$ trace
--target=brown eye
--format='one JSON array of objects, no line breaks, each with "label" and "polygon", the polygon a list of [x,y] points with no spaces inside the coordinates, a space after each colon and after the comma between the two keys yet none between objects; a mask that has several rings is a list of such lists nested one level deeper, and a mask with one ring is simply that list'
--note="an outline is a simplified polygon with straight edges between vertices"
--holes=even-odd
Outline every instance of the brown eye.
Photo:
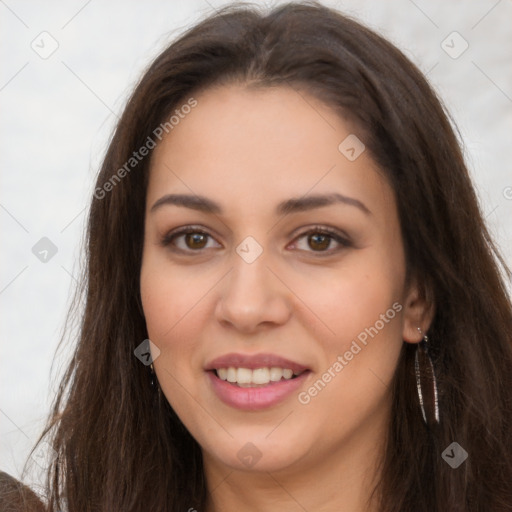
[{"label": "brown eye", "polygon": [[173,251],[192,254],[193,253],[200,253],[203,249],[207,249],[221,247],[210,234],[207,233],[196,227],[190,226],[167,234],[161,241],[161,246],[168,247]]},{"label": "brown eye", "polygon": [[336,231],[324,227],[320,228],[315,228],[303,233],[296,238],[295,247],[304,252],[317,253],[318,256],[323,255],[328,255],[353,246],[349,239]]},{"label": "brown eye", "polygon": [[308,236],[308,240],[309,246],[313,249],[322,251],[328,248],[331,242],[332,238],[331,236],[324,234],[319,233],[313,234]]},{"label": "brown eye", "polygon": [[208,235],[201,233],[187,233],[185,236],[185,243],[189,249],[203,249],[206,244]]}]

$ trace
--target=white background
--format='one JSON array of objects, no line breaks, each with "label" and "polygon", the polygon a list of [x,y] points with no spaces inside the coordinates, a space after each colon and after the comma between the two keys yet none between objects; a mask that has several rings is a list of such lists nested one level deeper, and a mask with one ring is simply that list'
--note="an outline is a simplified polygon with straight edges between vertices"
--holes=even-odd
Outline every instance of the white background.
[{"label": "white background", "polygon": [[[209,0],[179,1],[111,1],[87,0],[34,2],[11,0],[0,0],[0,167],[1,171],[0,212],[2,255],[0,271],[1,341],[0,370],[0,469],[19,478],[24,461],[42,427],[55,386],[70,353],[70,344],[65,344],[50,373],[78,270],[81,240],[93,182],[114,125],[133,86],[151,60],[181,31],[227,2]],[[512,185],[512,0],[365,1],[323,2],[358,18],[395,43],[422,69],[445,102],[463,136],[466,157],[490,228],[510,265],[512,256]],[[440,44],[455,30],[470,44],[467,50],[457,59],[450,58]],[[44,264],[32,252],[33,245],[46,236],[59,248],[57,254]],[[42,31],[46,31],[59,43],[56,52],[44,60],[31,47],[32,42],[50,48],[50,39],[41,44]],[[452,37],[447,42],[460,50],[462,42]],[[25,480],[33,484],[38,478],[36,470]]]}]

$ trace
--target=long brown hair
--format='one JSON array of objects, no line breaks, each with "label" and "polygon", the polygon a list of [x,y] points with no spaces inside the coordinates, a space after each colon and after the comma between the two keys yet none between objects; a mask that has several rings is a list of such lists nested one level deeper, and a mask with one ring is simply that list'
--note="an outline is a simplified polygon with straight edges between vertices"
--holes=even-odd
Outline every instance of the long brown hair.
[{"label": "long brown hair", "polygon": [[[42,438],[48,439],[56,454],[49,469],[47,487],[50,511],[163,511],[204,510],[207,495],[200,448],[163,398],[160,402],[150,385],[149,370],[134,355],[134,350],[147,336],[139,289],[146,193],[150,156],[126,166],[135,151],[147,144],[155,131],[178,108],[200,90],[216,84],[236,82],[259,87],[286,85],[312,94],[359,126],[367,148],[395,191],[406,255],[407,275],[418,282],[425,296],[436,308],[428,334],[438,383],[441,421],[437,428],[426,428],[419,409],[413,365],[415,345],[404,343],[393,386],[393,407],[379,485],[375,490],[382,512],[512,511],[512,306],[504,282],[510,272],[487,231],[459,145],[443,107],[419,70],[393,45],[355,21],[317,3],[291,3],[262,14],[257,8],[237,5],[226,7],[189,30],[160,54],[145,73],[128,102],[108,148],[91,203],[87,235],[87,263],[82,284],[84,307],[75,354],[66,372]],[[454,441],[468,453],[468,459],[455,470],[440,455]]]}]

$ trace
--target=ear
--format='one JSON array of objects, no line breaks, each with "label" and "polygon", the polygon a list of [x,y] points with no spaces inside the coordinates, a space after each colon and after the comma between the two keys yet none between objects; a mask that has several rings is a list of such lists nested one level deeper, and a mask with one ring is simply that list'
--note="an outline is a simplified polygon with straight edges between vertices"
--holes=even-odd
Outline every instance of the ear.
[{"label": "ear", "polygon": [[419,343],[431,325],[435,311],[435,306],[432,294],[419,285],[415,278],[409,286],[406,292],[403,311],[403,325],[402,336],[404,341],[410,343]]}]

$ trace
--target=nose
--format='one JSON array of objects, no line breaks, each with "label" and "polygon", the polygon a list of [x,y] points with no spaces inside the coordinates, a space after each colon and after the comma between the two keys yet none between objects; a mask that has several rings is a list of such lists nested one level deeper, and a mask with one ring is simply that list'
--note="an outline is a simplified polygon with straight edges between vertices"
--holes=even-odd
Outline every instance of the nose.
[{"label": "nose", "polygon": [[292,302],[290,298],[290,291],[276,275],[277,271],[266,266],[269,262],[265,250],[252,264],[247,262],[237,254],[233,254],[233,268],[223,281],[216,306],[215,314],[217,321],[225,326],[230,326],[241,332],[248,333],[255,332],[272,326],[284,325],[291,316],[292,308]]}]

